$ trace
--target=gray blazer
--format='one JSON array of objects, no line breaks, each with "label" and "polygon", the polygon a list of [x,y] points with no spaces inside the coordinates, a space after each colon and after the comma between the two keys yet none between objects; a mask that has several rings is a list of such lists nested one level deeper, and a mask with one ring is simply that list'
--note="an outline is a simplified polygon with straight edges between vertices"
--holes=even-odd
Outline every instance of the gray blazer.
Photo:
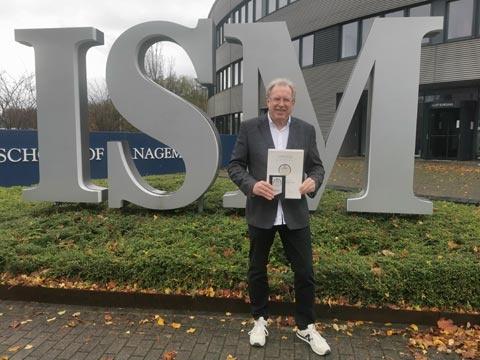
[{"label": "gray blazer", "polygon": [[[232,180],[247,197],[246,210],[246,217],[248,224],[261,228],[267,229],[273,226],[277,210],[278,199],[270,200],[252,194],[253,186],[257,181],[266,180],[267,170],[267,157],[269,148],[275,148],[270,129],[267,114],[260,117],[248,120],[241,123],[237,139],[228,168],[229,175]],[[315,181],[316,187],[314,192],[307,195],[314,197],[322,183],[324,176],[324,169],[317,150],[315,128],[311,125],[299,119],[292,117],[289,130],[289,136],[286,149],[304,149],[304,171],[307,177],[311,177]],[[306,199],[303,195],[301,199],[286,199],[282,201],[282,208],[288,229],[300,229],[309,225],[309,213]]]}]

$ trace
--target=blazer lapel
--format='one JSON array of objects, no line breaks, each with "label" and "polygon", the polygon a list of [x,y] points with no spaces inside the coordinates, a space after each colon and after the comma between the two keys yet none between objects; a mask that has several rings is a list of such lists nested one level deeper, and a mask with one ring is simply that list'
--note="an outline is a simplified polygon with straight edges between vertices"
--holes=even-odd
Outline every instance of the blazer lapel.
[{"label": "blazer lapel", "polygon": [[267,148],[272,148],[274,149],[275,147],[271,133],[268,119],[267,114],[259,119],[259,125],[258,123],[259,130],[261,134],[264,139],[265,143],[267,146]]},{"label": "blazer lapel", "polygon": [[292,116],[289,129],[289,134],[287,144],[287,149],[296,149],[300,148],[298,142],[299,130],[298,125],[299,127],[298,121],[294,118]]}]

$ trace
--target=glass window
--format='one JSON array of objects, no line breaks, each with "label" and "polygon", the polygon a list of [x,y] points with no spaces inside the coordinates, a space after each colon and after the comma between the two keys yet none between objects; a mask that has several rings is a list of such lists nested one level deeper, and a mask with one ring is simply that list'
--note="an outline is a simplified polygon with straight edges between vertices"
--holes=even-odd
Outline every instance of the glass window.
[{"label": "glass window", "polygon": [[400,11],[396,11],[385,14],[385,17],[403,17],[404,15],[404,10],[398,10]]},{"label": "glass window", "polygon": [[358,22],[354,22],[352,23],[346,24],[342,26],[342,46],[341,57],[343,58],[352,57],[357,55],[357,50],[358,28]]},{"label": "glass window", "polygon": [[374,21],[376,17],[370,17],[372,18],[363,19],[362,22],[362,45],[364,44],[368,35],[370,31]]},{"label": "glass window", "polygon": [[244,7],[243,5],[241,9],[242,11],[242,23],[246,23],[247,21],[247,9],[246,4]]},{"label": "glass window", "polygon": [[[427,17],[431,15],[431,4],[427,4],[425,5],[418,6],[416,7],[410,8],[409,15],[411,17]],[[421,40],[423,44],[431,42],[429,38],[426,37]]]},{"label": "glass window", "polygon": [[236,10],[238,11],[235,11],[235,19],[234,17],[235,21],[233,22],[237,23],[240,23],[240,10]]},{"label": "glass window", "polygon": [[223,23],[220,27],[220,44],[223,44],[225,40],[224,39],[224,28]]},{"label": "glass window", "polygon": [[219,85],[219,91],[223,91],[224,90],[223,83],[223,71],[220,71],[219,76],[220,74],[219,80],[220,84]]},{"label": "glass window", "polygon": [[448,39],[460,38],[461,37],[472,36],[473,6],[473,0],[456,0],[448,3]]},{"label": "glass window", "polygon": [[223,90],[226,90],[227,88],[227,72],[225,68],[222,72],[223,72]]},{"label": "glass window", "polygon": [[239,67],[240,77],[240,83],[243,83],[243,60],[241,60],[240,63]]},{"label": "glass window", "polygon": [[411,8],[410,9],[410,16],[413,17],[417,17],[430,16],[431,12],[431,4],[428,4],[419,6]]},{"label": "glass window", "polygon": [[242,6],[241,9],[240,7],[238,11],[239,13],[239,21],[237,22],[241,23],[244,23],[244,9]]},{"label": "glass window", "polygon": [[262,4],[263,0],[256,0],[255,13],[255,19],[256,21],[262,18]]},{"label": "glass window", "polygon": [[313,57],[314,41],[314,37],[313,35],[309,35],[302,38],[302,65],[303,67],[313,65]]},{"label": "glass window", "polygon": [[229,66],[226,70],[226,76],[227,80],[226,89],[231,88],[231,67]]},{"label": "glass window", "polygon": [[233,86],[235,86],[239,84],[239,76],[238,69],[239,63],[234,63],[233,66]]},{"label": "glass window", "polygon": [[299,54],[300,46],[300,40],[298,39],[296,39],[292,41],[294,49],[298,59],[300,59],[300,52]]},{"label": "glass window", "polygon": [[268,3],[268,14],[269,14],[275,11],[276,9],[276,0],[269,0]]},{"label": "glass window", "polygon": [[253,0],[250,0],[248,3],[248,22],[251,23],[254,21],[253,14]]},{"label": "glass window", "polygon": [[279,0],[279,6],[277,7],[281,8],[287,5],[288,1],[286,0]]}]

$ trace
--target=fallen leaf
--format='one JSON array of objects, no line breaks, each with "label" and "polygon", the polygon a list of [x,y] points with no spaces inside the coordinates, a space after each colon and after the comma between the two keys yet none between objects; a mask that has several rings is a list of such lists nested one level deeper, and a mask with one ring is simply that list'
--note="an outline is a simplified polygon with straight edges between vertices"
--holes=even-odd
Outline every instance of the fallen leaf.
[{"label": "fallen leaf", "polygon": [[10,323],[9,327],[10,327],[14,329],[18,327],[19,325],[20,327],[20,322],[16,320],[14,320]]},{"label": "fallen leaf", "polygon": [[155,315],[155,320],[158,326],[164,326],[165,324],[165,320],[161,317],[159,315]]},{"label": "fallen leaf", "polygon": [[389,257],[395,256],[395,253],[389,250],[382,250],[382,252],[381,252],[384,256]]},{"label": "fallen leaf", "polygon": [[56,320],[56,317],[51,318],[47,319],[47,322],[51,322]]},{"label": "fallen leaf", "polygon": [[57,312],[58,316],[59,314],[60,316],[65,314],[66,312],[66,310],[64,310]]},{"label": "fallen leaf", "polygon": [[418,332],[419,330],[418,326],[416,324],[412,324],[408,327],[415,332]]},{"label": "fallen leaf", "polygon": [[169,352],[164,353],[163,358],[162,360],[175,360],[176,358],[177,352],[173,351],[169,351]]},{"label": "fallen leaf", "polygon": [[335,322],[332,326],[334,330],[338,332],[339,330],[340,332],[340,328],[339,327]]},{"label": "fallen leaf", "polygon": [[18,345],[14,346],[13,346],[8,349],[8,352],[16,352],[21,349],[22,346]]},{"label": "fallen leaf", "polygon": [[33,345],[29,344],[27,344],[24,349],[29,350],[33,348]]},{"label": "fallen leaf", "polygon": [[390,337],[391,336],[395,333],[394,332],[392,329],[388,329],[386,332],[386,335]]},{"label": "fallen leaf", "polygon": [[74,317],[78,317],[82,314],[80,312],[76,312],[71,315]]},{"label": "fallen leaf", "polygon": [[76,327],[78,324],[79,323],[75,320],[70,320],[67,322],[67,326],[70,327]]},{"label": "fallen leaf", "polygon": [[187,333],[192,334],[197,330],[194,328],[189,328],[186,332]]},{"label": "fallen leaf", "polygon": [[230,354],[229,353],[226,359],[227,360],[236,360],[238,359]]},{"label": "fallen leaf", "polygon": [[113,318],[111,314],[107,313],[104,316],[104,321],[106,325],[110,325],[113,324]]},{"label": "fallen leaf", "polygon": [[247,325],[247,321],[242,321],[241,324],[242,326],[246,326]]},{"label": "fallen leaf", "polygon": [[21,323],[19,324],[24,325],[28,323],[33,321],[30,319],[26,319],[28,320],[21,321]]},{"label": "fallen leaf", "polygon": [[281,339],[284,340],[288,340],[288,337],[286,336],[282,336]]},{"label": "fallen leaf", "polygon": [[195,319],[195,316],[190,316],[188,317],[192,320]]},{"label": "fallen leaf", "polygon": [[170,326],[175,329],[179,329],[181,326],[181,324],[179,323],[172,322]]},{"label": "fallen leaf", "polygon": [[226,312],[225,314],[226,316],[230,316],[233,315],[229,312]]}]

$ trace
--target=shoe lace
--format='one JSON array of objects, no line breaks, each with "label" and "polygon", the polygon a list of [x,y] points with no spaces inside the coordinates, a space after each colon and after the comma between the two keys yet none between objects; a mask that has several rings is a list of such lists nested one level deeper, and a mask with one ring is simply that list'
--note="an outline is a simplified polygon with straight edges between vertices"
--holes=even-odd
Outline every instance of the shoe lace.
[{"label": "shoe lace", "polygon": [[254,326],[251,331],[248,332],[248,335],[263,333],[268,336],[268,331],[266,328],[265,323],[260,320],[255,320],[254,322]]}]

